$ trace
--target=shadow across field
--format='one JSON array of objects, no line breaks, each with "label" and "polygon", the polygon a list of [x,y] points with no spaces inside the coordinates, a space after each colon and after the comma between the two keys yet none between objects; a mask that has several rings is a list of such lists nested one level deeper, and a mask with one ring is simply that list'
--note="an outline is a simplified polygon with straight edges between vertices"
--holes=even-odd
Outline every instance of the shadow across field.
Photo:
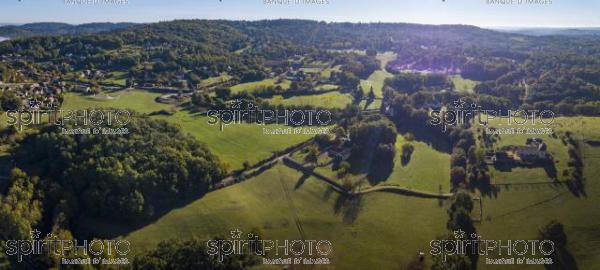
[{"label": "shadow across field", "polygon": [[208,193],[193,196],[179,200],[170,206],[161,208],[155,208],[154,215],[140,220],[125,222],[119,222],[114,220],[89,216],[83,216],[77,227],[73,229],[74,234],[86,239],[98,238],[111,239],[126,235],[154,223],[172,211],[183,208],[196,201],[204,197]]}]

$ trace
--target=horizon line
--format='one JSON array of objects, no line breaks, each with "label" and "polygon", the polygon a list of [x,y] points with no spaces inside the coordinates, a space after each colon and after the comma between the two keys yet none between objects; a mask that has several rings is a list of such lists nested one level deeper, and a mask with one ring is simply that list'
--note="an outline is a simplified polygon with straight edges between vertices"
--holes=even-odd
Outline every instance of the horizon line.
[{"label": "horizon line", "polygon": [[587,25],[520,25],[482,25],[463,23],[428,23],[404,21],[344,21],[324,20],[301,18],[285,18],[243,19],[227,19],[185,18],[176,18],[167,20],[149,21],[144,22],[140,21],[100,21],[76,22],[78,23],[62,21],[33,21],[20,23],[0,22],[0,26],[21,26],[29,24],[46,23],[62,23],[76,26],[81,25],[97,23],[112,23],[116,24],[121,23],[148,24],[186,20],[224,21],[247,21],[252,22],[263,21],[294,20],[320,22],[333,23],[376,24],[414,24],[421,25],[444,26],[456,25],[469,26],[473,26],[481,28],[493,29],[530,28],[534,29],[553,28],[574,28],[578,29],[585,28],[600,28],[600,25],[595,26]]}]

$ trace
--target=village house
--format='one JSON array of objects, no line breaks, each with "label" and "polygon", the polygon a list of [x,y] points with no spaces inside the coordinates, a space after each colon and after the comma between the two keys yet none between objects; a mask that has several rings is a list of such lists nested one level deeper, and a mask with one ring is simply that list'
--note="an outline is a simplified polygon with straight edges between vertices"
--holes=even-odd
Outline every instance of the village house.
[{"label": "village house", "polygon": [[492,163],[497,165],[506,164],[529,165],[541,165],[552,161],[552,156],[547,151],[547,145],[539,138],[527,138],[525,145],[519,146],[506,146],[497,151],[489,153],[488,154]]}]

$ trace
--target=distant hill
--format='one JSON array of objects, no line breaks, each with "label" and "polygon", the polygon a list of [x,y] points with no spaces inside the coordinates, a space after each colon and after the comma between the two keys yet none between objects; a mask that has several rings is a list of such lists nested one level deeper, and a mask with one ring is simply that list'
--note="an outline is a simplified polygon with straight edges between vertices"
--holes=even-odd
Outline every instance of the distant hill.
[{"label": "distant hill", "polygon": [[21,25],[6,25],[0,27],[0,36],[7,37],[14,39],[14,38],[38,36],[59,35],[64,35],[68,34],[72,35],[85,34],[90,34],[126,28],[135,24],[131,23],[92,23],[77,25],[73,25],[65,23],[60,23],[45,22],[41,23],[33,23]]},{"label": "distant hill", "polygon": [[592,35],[600,35],[600,27],[591,27],[589,28],[497,28],[493,30],[495,30],[519,34],[538,36],[553,35],[575,36]]}]

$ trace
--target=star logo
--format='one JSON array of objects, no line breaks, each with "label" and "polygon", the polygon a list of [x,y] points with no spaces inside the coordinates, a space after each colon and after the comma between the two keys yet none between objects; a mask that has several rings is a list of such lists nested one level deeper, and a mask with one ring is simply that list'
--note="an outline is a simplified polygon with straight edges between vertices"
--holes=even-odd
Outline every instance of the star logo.
[{"label": "star logo", "polygon": [[455,108],[462,108],[464,107],[466,103],[463,99],[461,99],[454,101],[453,104]]},{"label": "star logo", "polygon": [[39,230],[35,229],[32,231],[30,231],[30,235],[32,239],[39,239],[41,232]]},{"label": "star logo", "polygon": [[30,108],[35,109],[39,108],[42,104],[42,102],[37,100],[35,97],[34,99],[32,99],[28,100],[28,104]]},{"label": "star logo", "polygon": [[230,232],[232,238],[237,239],[241,238],[242,231],[238,230],[240,229],[236,229]]},{"label": "star logo", "polygon": [[231,101],[231,105],[230,105],[232,109],[241,109],[242,103],[243,103],[242,100],[238,99],[237,99],[233,101]]},{"label": "star logo", "polygon": [[454,231],[454,236],[456,239],[460,239],[464,238],[465,234],[465,232],[460,229],[456,231]]}]

